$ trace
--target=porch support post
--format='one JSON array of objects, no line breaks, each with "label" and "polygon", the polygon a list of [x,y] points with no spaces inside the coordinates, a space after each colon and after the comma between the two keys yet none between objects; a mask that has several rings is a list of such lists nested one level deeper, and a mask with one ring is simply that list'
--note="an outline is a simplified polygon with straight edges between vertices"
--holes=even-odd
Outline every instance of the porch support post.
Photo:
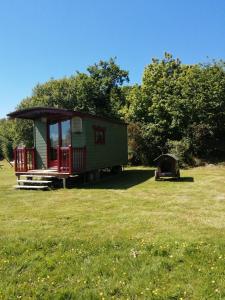
[{"label": "porch support post", "polygon": [[73,149],[71,145],[69,145],[69,173],[72,174],[73,172]]},{"label": "porch support post", "polygon": [[16,172],[17,170],[17,146],[14,150],[14,166]]},{"label": "porch support post", "polygon": [[61,167],[61,163],[60,150],[60,146],[57,146],[57,155],[58,167],[57,165],[58,169],[58,172],[60,172]]},{"label": "porch support post", "polygon": [[28,169],[27,166],[27,150],[25,146],[24,151],[24,170],[26,173]]},{"label": "porch support post", "polygon": [[66,178],[62,178],[63,182],[63,187],[65,190],[66,186]]},{"label": "porch support post", "polygon": [[35,153],[35,149],[33,146],[32,151],[32,169],[36,169],[36,160]]}]

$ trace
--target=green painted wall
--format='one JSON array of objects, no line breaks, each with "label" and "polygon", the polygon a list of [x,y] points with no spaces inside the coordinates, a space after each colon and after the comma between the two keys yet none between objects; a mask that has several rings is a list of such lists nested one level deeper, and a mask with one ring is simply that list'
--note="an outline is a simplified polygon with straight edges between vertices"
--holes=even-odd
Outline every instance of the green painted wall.
[{"label": "green painted wall", "polygon": [[38,119],[34,121],[34,134],[35,142],[34,140],[36,151],[36,161],[37,167],[38,169],[42,169],[47,168],[47,132],[46,128],[47,124],[43,122],[39,119]]},{"label": "green painted wall", "polygon": [[[107,121],[90,118],[83,118],[83,129],[82,133],[72,133],[72,147],[82,147],[86,146],[87,151],[86,164],[86,171],[89,171],[102,168],[110,167],[118,165],[123,165],[127,164],[128,153],[127,150],[127,126],[122,124],[112,123]],[[37,168],[42,169],[47,168],[47,132],[46,128],[47,124],[41,121],[41,119],[34,120],[34,136],[36,152],[36,160]],[[93,126],[101,127],[105,128],[105,144],[95,144],[95,132]],[[74,162],[76,164],[75,159]]]},{"label": "green painted wall", "polygon": [[83,131],[80,133],[76,133],[72,132],[72,146],[75,147],[84,147],[86,144],[86,129],[85,131],[86,127],[85,126],[86,120],[83,120]]},{"label": "green painted wall", "polygon": [[[127,164],[128,155],[127,146],[127,126],[121,124],[111,123],[106,121],[88,118],[85,121],[86,138],[87,144],[87,171],[119,165],[123,165]],[[95,138],[93,126],[105,127],[105,144],[95,144]]]}]

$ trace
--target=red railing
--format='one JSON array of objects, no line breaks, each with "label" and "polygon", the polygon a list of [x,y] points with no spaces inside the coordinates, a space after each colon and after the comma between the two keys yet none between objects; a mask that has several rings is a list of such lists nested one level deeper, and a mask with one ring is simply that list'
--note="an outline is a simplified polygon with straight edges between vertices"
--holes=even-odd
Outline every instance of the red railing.
[{"label": "red railing", "polygon": [[35,168],[35,149],[33,148],[25,148],[27,147],[20,148],[18,147],[14,149],[14,153],[15,171],[18,172],[26,172],[29,170],[34,170]]},{"label": "red railing", "polygon": [[74,148],[71,146],[67,146],[69,147],[58,147],[57,150],[58,168],[58,172],[63,172],[71,174],[78,172],[84,171],[86,166],[86,147],[78,148]]},{"label": "red railing", "polygon": [[75,172],[80,172],[85,170],[86,168],[86,147],[83,147],[79,148],[73,148],[73,164]]},{"label": "red railing", "polygon": [[[71,145],[67,147],[57,147],[57,158],[58,164],[57,166],[58,172],[73,174],[74,173],[85,171],[86,165],[86,147],[77,148],[73,148]],[[30,170],[34,170],[36,166],[35,161],[35,148],[25,148],[27,147],[19,148],[19,147],[14,150],[15,172],[26,172]]]},{"label": "red railing", "polygon": [[58,168],[58,172],[63,172],[72,174],[73,172],[72,152],[72,148],[71,146],[67,147],[60,147],[58,146],[57,150]]}]

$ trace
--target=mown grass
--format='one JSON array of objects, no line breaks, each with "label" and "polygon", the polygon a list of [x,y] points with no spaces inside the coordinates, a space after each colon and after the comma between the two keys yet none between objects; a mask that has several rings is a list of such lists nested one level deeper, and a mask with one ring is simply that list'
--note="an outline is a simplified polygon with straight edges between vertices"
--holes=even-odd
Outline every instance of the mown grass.
[{"label": "mown grass", "polygon": [[225,167],[221,166],[203,167],[182,171],[183,180],[179,182],[172,181],[154,182],[153,168],[129,168],[122,174],[95,184],[66,190],[62,189],[44,192],[32,191],[15,191],[12,187],[15,183],[14,171],[4,164],[0,169],[0,299],[204,299],[225,299]]}]

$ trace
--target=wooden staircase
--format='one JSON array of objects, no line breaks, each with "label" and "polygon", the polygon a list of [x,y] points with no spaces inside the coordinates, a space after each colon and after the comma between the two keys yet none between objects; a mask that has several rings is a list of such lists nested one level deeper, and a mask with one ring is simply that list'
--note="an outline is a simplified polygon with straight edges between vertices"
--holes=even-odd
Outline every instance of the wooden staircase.
[{"label": "wooden staircase", "polygon": [[28,174],[24,175],[20,175],[20,176],[26,178],[24,179],[17,178],[17,185],[14,186],[14,188],[19,189],[24,189],[43,190],[50,189],[50,188],[53,184],[53,182],[54,176],[42,175],[35,175]]}]

